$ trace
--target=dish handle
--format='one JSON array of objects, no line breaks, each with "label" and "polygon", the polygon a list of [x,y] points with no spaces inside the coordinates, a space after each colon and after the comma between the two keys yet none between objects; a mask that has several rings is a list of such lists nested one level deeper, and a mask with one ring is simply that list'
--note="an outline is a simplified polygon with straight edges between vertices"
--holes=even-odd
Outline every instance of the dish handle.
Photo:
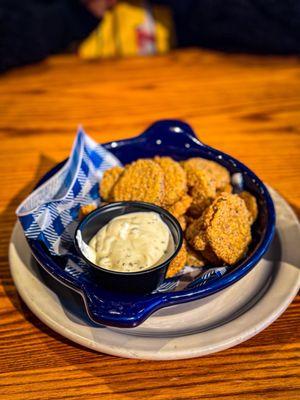
[{"label": "dish handle", "polygon": [[159,145],[165,145],[174,146],[178,147],[178,145],[182,146],[190,149],[191,145],[195,146],[195,144],[202,147],[206,146],[200,141],[191,127],[191,126],[184,122],[179,120],[171,120],[161,120],[156,122],[146,129],[138,138],[151,143]]},{"label": "dish handle", "polygon": [[166,296],[161,294],[152,294],[144,297],[124,294],[116,300],[112,292],[104,292],[102,288],[98,292],[87,283],[81,289],[87,312],[91,320],[96,323],[108,326],[114,326],[122,328],[129,328],[138,326],[149,317],[152,313],[161,308],[166,301]]}]

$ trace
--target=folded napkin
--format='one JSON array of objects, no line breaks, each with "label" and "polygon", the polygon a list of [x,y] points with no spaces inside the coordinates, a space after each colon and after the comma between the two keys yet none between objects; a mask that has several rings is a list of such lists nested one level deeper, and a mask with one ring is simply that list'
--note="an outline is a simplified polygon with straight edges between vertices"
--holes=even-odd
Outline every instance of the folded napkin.
[{"label": "folded napkin", "polygon": [[94,141],[80,128],[75,139],[71,153],[65,165],[54,175],[28,196],[18,208],[16,213],[22,225],[26,237],[29,239],[42,241],[46,246],[52,255],[58,256],[67,255],[72,246],[75,230],[78,224],[78,216],[81,205],[91,204],[100,205],[99,188],[99,183],[105,170],[117,165],[121,165],[120,161],[102,146],[98,144]]}]

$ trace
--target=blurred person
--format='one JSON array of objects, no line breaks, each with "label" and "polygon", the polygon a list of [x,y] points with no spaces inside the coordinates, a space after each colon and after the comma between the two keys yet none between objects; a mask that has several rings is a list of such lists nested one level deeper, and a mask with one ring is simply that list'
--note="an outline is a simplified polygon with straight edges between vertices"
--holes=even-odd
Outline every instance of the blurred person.
[{"label": "blurred person", "polygon": [[51,54],[63,52],[67,51],[71,45],[84,39],[92,30],[96,28],[105,11],[114,4],[113,0],[8,0],[0,0],[0,72],[15,66],[24,65],[42,60]]},{"label": "blurred person", "polygon": [[79,55],[85,58],[106,57],[122,55],[163,53],[174,47],[203,47],[230,52],[242,52],[262,54],[300,54],[300,0],[294,0],[154,0],[144,1],[140,0],[124,1],[119,0],[112,9],[107,9],[100,24],[79,47]]},{"label": "blurred person", "polygon": [[40,61],[51,54],[71,51],[78,48],[79,55],[84,58],[137,55],[147,55],[166,52],[175,47],[197,46],[233,52],[246,52],[268,54],[300,54],[300,0],[151,0],[146,1],[138,0],[125,1],[107,0],[0,0],[0,71],[4,71],[12,67]]}]

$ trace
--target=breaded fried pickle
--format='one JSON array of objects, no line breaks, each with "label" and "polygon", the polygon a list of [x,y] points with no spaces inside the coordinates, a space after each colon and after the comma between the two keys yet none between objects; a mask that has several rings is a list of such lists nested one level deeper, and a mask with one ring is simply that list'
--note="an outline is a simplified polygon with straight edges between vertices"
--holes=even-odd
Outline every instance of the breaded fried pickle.
[{"label": "breaded fried pickle", "polygon": [[189,195],[185,194],[181,199],[172,205],[166,208],[169,212],[177,218],[178,218],[184,214],[190,206],[192,202],[192,198]]},{"label": "breaded fried pickle", "polygon": [[185,217],[187,225],[188,226],[191,224],[195,221],[195,218],[189,215],[185,215]]},{"label": "breaded fried pickle", "polygon": [[185,235],[188,242],[194,249],[199,251],[204,250],[206,246],[205,225],[205,221],[204,214],[207,212],[205,211],[201,217],[197,219],[196,219],[190,224],[186,230],[186,235]]},{"label": "breaded fried pickle", "polygon": [[255,221],[257,217],[258,213],[258,208],[256,198],[248,192],[246,191],[242,191],[244,192],[239,193],[239,197],[243,199],[250,214],[250,222],[252,225]]},{"label": "breaded fried pickle", "polygon": [[197,267],[199,268],[204,266],[205,265],[205,261],[202,256],[201,253],[196,251],[189,246],[187,246],[187,260],[186,264],[193,267]]},{"label": "breaded fried pickle", "polygon": [[210,261],[215,263],[214,255],[223,262],[230,264],[234,264],[244,255],[251,240],[251,232],[249,218],[249,213],[243,200],[237,195],[222,193],[214,201],[205,211],[200,218],[192,223],[188,228],[186,232],[186,237],[190,244],[197,250],[203,251],[203,255],[210,259]]},{"label": "breaded fried pickle", "polygon": [[109,201],[111,197],[112,190],[117,181],[121,175],[124,169],[123,168],[119,166],[115,166],[115,167],[109,169],[104,172],[102,179],[100,183],[100,195],[104,201]]},{"label": "breaded fried pickle", "polygon": [[181,165],[169,157],[155,157],[154,161],[159,164],[162,169],[164,173],[165,191],[164,199],[163,200],[163,204],[167,206],[171,205],[180,200],[181,197],[183,196],[187,189],[186,178],[186,174]]},{"label": "breaded fried pickle", "polygon": [[186,245],[185,241],[184,241],[181,248],[176,256],[171,262],[168,268],[166,276],[168,278],[170,278],[177,274],[186,264],[187,256],[187,252]]},{"label": "breaded fried pickle", "polygon": [[219,194],[223,192],[232,193],[233,189],[232,185],[230,184],[225,185],[223,188],[217,190],[217,194]]},{"label": "breaded fried pickle", "polygon": [[93,204],[86,204],[88,205],[81,206],[79,212],[79,220],[81,220],[86,216],[96,209],[97,209],[97,206]]},{"label": "breaded fried pickle", "polygon": [[180,225],[182,230],[185,231],[187,225],[185,216],[183,215],[182,215],[177,218],[177,219]]},{"label": "breaded fried pickle", "polygon": [[116,201],[143,201],[156,204],[161,206],[164,196],[164,174],[162,168],[155,162],[149,159],[140,159],[125,167],[124,171],[120,178],[116,183],[113,189],[113,199]]},{"label": "breaded fried pickle", "polygon": [[215,179],[211,178],[210,174],[204,171],[193,170],[195,171],[188,171],[187,176],[191,178],[189,180],[193,182],[193,186],[191,188],[189,193],[192,197],[192,204],[189,210],[189,214],[195,217],[199,217],[207,206],[210,205],[216,196],[216,188]]},{"label": "breaded fried pickle", "polygon": [[[230,183],[230,175],[228,170],[219,164],[213,161],[201,158],[195,157],[196,158],[191,158],[181,163],[186,172],[193,170],[204,171],[208,172],[215,180],[216,184],[216,188],[219,189],[223,188]],[[189,185],[189,180],[188,183]]]},{"label": "breaded fried pickle", "polygon": [[207,221],[208,226],[206,234],[207,240],[217,257],[226,263],[233,264],[239,260],[244,255],[251,240],[251,232],[249,220],[249,213],[245,204],[237,195],[223,193],[216,201],[212,207],[214,210],[213,218],[209,221]]}]

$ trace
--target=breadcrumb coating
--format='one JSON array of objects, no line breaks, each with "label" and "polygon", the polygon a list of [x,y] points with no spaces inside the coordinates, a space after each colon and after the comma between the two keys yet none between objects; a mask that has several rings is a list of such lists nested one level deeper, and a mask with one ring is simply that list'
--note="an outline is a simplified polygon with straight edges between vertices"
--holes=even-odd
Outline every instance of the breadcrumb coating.
[{"label": "breadcrumb coating", "polygon": [[185,231],[187,226],[186,219],[184,215],[182,215],[177,218],[177,219],[180,225],[182,230]]},{"label": "breadcrumb coating", "polygon": [[249,212],[250,216],[250,222],[252,225],[255,221],[258,215],[258,208],[256,198],[248,192],[246,191],[242,191],[244,192],[239,193],[239,197],[243,199]]},{"label": "breadcrumb coating", "polygon": [[205,211],[200,218],[193,222],[188,228],[186,232],[186,237],[189,242],[196,250],[200,250],[205,258],[211,258],[210,261],[217,265],[215,258],[213,261],[211,250],[218,260],[231,265],[237,262],[245,253],[251,240],[251,230],[249,218],[249,213],[243,200],[238,195],[222,193],[214,201]]},{"label": "breadcrumb coating", "polygon": [[148,159],[140,159],[125,167],[124,171],[120,178],[113,187],[113,199],[116,201],[142,201],[152,203],[158,205],[162,205],[165,191],[164,190],[164,174],[162,168],[152,160]]},{"label": "breadcrumb coating", "polygon": [[185,194],[181,199],[172,205],[166,208],[169,212],[177,218],[178,218],[184,214],[186,213],[192,202],[192,198],[189,195]]},{"label": "breadcrumb coating", "polygon": [[154,161],[159,164],[162,169],[164,173],[165,192],[163,202],[165,206],[171,205],[180,200],[181,197],[186,193],[187,189],[186,177],[186,173],[179,163],[175,161],[169,157],[155,157]]},{"label": "breadcrumb coating", "polygon": [[200,268],[204,266],[205,265],[205,261],[200,252],[198,252],[193,249],[189,246],[187,246],[187,265],[194,267]]},{"label": "breadcrumb coating", "polygon": [[229,184],[225,185],[222,189],[218,189],[217,192],[217,194],[219,194],[223,192],[230,193],[234,192],[233,191],[233,188],[231,184]]},{"label": "breadcrumb coating", "polygon": [[112,198],[111,197],[112,190],[114,186],[118,180],[124,170],[125,169],[119,166],[115,166],[115,167],[109,169],[105,171],[102,178],[99,187],[100,185],[100,195],[103,200],[108,201]]},{"label": "breadcrumb coating", "polygon": [[196,250],[200,251],[205,249],[206,243],[204,221],[203,214],[200,218],[196,219],[187,227],[185,236],[190,245]]},{"label": "breadcrumb coating", "polygon": [[190,189],[190,194],[193,200],[191,206],[188,213],[194,217],[199,217],[202,213],[206,207],[210,205],[216,196],[216,186],[215,179],[211,178],[210,174],[205,171],[194,170],[187,173],[188,179],[193,182],[193,186]]},{"label": "breadcrumb coating", "polygon": [[184,241],[181,248],[176,256],[171,262],[168,268],[166,276],[168,278],[170,278],[176,275],[186,264],[187,259],[187,255],[186,242]]},{"label": "breadcrumb coating", "polygon": [[230,175],[228,170],[224,167],[217,163],[213,161],[197,157],[195,157],[182,162],[182,166],[187,172],[190,170],[207,171],[215,180],[217,189],[223,189],[226,185],[230,183]]},{"label": "breadcrumb coating", "polygon": [[[245,253],[251,240],[251,225],[257,217],[258,209],[256,198],[246,191],[239,194],[232,194],[233,189],[230,183],[230,175],[228,170],[222,166],[212,161],[195,157],[179,163],[169,157],[156,157],[152,159],[140,159],[128,165],[124,168],[116,167],[104,172],[100,188],[100,195],[104,200],[115,201],[143,201],[162,206],[178,219],[188,244],[184,243],[178,254],[173,260],[168,268],[167,277],[171,277],[178,273],[185,265],[200,267],[209,264],[217,266],[225,263],[231,265],[236,263]],[[83,206],[79,213],[82,218],[97,207],[93,205]]]},{"label": "breadcrumb coating", "polygon": [[86,204],[88,205],[81,206],[79,212],[79,219],[80,221],[86,216],[96,209],[97,209],[97,206],[93,204]]}]

